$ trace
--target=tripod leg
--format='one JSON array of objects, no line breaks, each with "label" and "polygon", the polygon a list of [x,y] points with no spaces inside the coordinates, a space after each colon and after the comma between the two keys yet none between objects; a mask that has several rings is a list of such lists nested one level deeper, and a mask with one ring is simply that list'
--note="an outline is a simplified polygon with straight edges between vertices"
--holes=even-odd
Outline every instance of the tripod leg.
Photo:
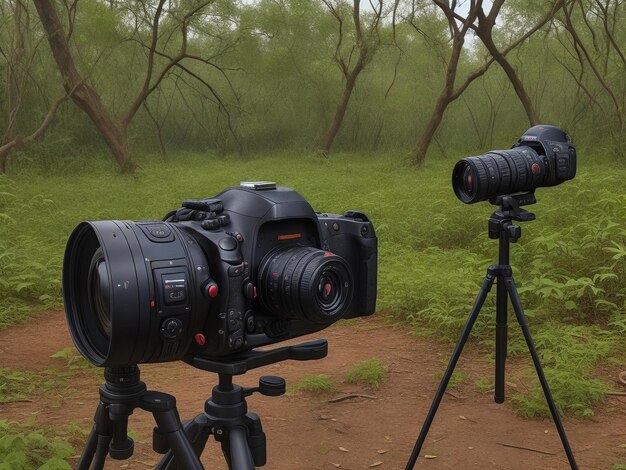
[{"label": "tripod leg", "polygon": [[480,289],[474,305],[471,311],[460,338],[454,350],[443,377],[441,381],[417,440],[405,470],[413,469],[434,418],[463,349],[475,322],[487,296],[493,284],[495,278],[491,267],[490,267]]},{"label": "tripod leg", "polygon": [[254,470],[255,466],[247,440],[247,428],[243,425],[234,425],[236,426],[229,427],[227,439],[222,442],[222,449],[228,464],[229,470]]},{"label": "tripod leg", "polygon": [[[210,424],[203,413],[192,420],[186,421],[183,425],[183,429],[188,439],[195,454],[200,458],[210,435]],[[174,470],[180,467],[171,449],[169,449],[159,463],[155,466],[155,470]]]},{"label": "tripod leg", "polygon": [[505,368],[507,353],[508,329],[508,311],[507,313],[508,302],[507,289],[505,284],[504,277],[500,274],[497,281],[496,316],[495,359],[495,386],[494,401],[497,403],[503,403],[505,399]]},{"label": "tripod leg", "polygon": [[526,320],[522,305],[514,281],[512,277],[505,277],[505,284],[518,321],[520,325],[527,345],[533,360],[534,366],[541,385],[552,416],[570,465],[572,469],[579,469],[576,463],[563,426],[542,368],[539,357],[533,342]]},{"label": "tripod leg", "polygon": [[203,470],[204,468],[201,463],[183,429],[177,412],[175,408],[171,408],[164,411],[157,411],[153,412],[154,418],[161,433],[166,438],[172,454],[178,465],[186,470]]},{"label": "tripod leg", "polygon": [[94,424],[76,468],[78,470],[88,470],[92,468],[95,470],[102,469],[109,449],[109,445],[112,438],[112,433],[110,420],[108,414],[108,408],[100,402],[96,411],[94,419]]},{"label": "tripod leg", "polygon": [[96,452],[98,441],[98,436],[95,429],[95,424],[90,433],[76,468],[79,470],[88,470],[90,466]]}]

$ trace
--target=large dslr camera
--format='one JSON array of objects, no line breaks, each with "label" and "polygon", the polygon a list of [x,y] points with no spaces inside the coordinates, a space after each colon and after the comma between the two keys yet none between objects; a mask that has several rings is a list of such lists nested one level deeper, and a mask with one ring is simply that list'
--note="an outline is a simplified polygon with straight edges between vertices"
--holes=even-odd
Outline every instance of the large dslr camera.
[{"label": "large dslr camera", "polygon": [[452,186],[457,197],[463,202],[468,204],[494,198],[496,196],[534,191],[538,187],[545,187],[558,185],[567,180],[574,179],[576,172],[576,151],[568,134],[558,127],[549,125],[537,125],[527,130],[510,150],[494,150],[480,156],[466,158],[459,161],[454,168],[452,175]]},{"label": "large dslr camera", "polygon": [[74,343],[85,357],[97,366],[119,366],[176,360],[189,356],[225,356],[320,330],[342,318],[369,315],[375,311],[377,271],[377,241],[373,225],[364,213],[351,211],[341,215],[316,213],[305,199],[295,191],[267,182],[251,182],[225,190],[214,198],[188,200],[161,221],[102,221],[82,222],[73,231],[68,241],[64,260],[63,283],[66,316]]}]

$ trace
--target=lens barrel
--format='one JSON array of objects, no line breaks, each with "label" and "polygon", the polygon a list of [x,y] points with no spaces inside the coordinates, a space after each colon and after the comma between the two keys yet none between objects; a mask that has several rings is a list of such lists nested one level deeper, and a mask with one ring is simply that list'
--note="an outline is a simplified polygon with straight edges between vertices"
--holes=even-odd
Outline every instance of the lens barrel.
[{"label": "lens barrel", "polygon": [[331,323],[341,318],[345,312],[352,298],[354,286],[352,273],[346,261],[341,257],[322,250],[310,247],[291,246],[281,248],[270,253],[261,263],[259,269],[258,284],[260,288],[260,302],[268,313],[286,318],[293,318],[321,324]]},{"label": "lens barrel", "polygon": [[452,175],[452,186],[457,197],[463,202],[469,204],[489,199],[495,196],[533,190],[542,185],[547,174],[547,167],[543,157],[532,148],[527,146],[522,146],[509,150],[492,151],[480,156],[470,157],[461,160],[455,165]]},{"label": "lens barrel", "polygon": [[[197,266],[207,266],[206,258],[196,243],[187,242],[184,234],[173,225],[160,222],[98,221],[79,223],[69,238],[65,254],[63,273],[63,292],[67,321],[73,341],[83,356],[97,366],[120,366],[150,362],[162,362],[181,358],[189,348],[194,330],[198,330],[208,305],[192,286],[203,284]],[[184,291],[184,300],[174,302],[165,296],[175,291],[178,296]],[[171,283],[177,287],[166,292]]]}]

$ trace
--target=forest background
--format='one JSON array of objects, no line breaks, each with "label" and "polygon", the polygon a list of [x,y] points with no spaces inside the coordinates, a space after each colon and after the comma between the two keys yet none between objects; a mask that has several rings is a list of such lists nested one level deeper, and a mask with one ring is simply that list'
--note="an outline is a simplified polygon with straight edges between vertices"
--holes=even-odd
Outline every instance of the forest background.
[{"label": "forest background", "polygon": [[[617,384],[600,366],[623,366],[626,325],[626,146],[626,2],[619,0],[503,0],[488,1],[398,0],[391,1],[293,0],[238,1],[234,0],[0,0],[0,288],[0,326],[31,320],[33,313],[61,307],[60,269],[66,237],[79,220],[102,218],[159,218],[186,198],[212,195],[243,179],[269,179],[296,188],[319,210],[339,212],[353,208],[367,211],[376,225],[380,242],[379,308],[389,319],[402,321],[419,335],[436,332],[444,341],[456,338],[486,268],[495,258],[495,245],[486,235],[487,203],[464,207],[450,190],[450,170],[458,158],[512,145],[531,124],[544,123],[562,126],[572,136],[579,154],[578,178],[559,187],[538,192],[537,221],[524,226],[524,237],[512,252],[525,307],[561,411],[586,418]],[[525,416],[542,416],[546,411],[537,383],[515,395],[517,409]],[[487,315],[479,324],[476,337],[487,355],[493,346],[493,323]],[[525,351],[520,335],[512,335],[511,355]],[[15,371],[2,369],[5,390]]]}]

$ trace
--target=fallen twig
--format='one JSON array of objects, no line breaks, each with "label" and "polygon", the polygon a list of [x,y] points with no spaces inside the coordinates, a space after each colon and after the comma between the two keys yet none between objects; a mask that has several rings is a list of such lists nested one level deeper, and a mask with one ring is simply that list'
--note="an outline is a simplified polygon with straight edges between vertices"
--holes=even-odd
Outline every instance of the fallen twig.
[{"label": "fallen twig", "polygon": [[497,442],[497,444],[502,446],[519,449],[522,450],[526,450],[546,455],[556,455],[556,453],[541,450],[527,447],[510,444],[505,443]]},{"label": "fallen twig", "polygon": [[328,400],[328,403],[335,403],[343,401],[348,399],[357,398],[377,399],[377,397],[375,396],[363,394],[350,394],[344,396]]},{"label": "fallen twig", "polygon": [[606,395],[617,396],[626,396],[626,392],[606,392]]}]

